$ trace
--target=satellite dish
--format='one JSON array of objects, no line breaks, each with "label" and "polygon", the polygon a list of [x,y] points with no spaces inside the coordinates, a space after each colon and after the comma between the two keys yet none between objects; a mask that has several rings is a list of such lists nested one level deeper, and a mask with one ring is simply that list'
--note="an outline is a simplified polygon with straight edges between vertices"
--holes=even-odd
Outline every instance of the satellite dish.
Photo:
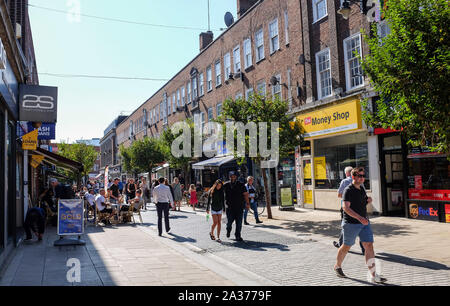
[{"label": "satellite dish", "polygon": [[224,20],[227,27],[229,27],[234,23],[234,19],[233,15],[229,12],[228,11],[225,15]]}]

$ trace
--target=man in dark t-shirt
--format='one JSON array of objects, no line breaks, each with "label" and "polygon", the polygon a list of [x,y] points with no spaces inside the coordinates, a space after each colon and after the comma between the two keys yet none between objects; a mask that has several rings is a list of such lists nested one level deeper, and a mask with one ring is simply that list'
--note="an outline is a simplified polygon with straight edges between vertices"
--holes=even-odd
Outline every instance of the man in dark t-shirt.
[{"label": "man in dark t-shirt", "polygon": [[242,225],[243,217],[243,212],[246,206],[248,210],[249,206],[250,207],[247,189],[246,189],[245,185],[238,181],[237,182],[237,177],[236,172],[232,171],[229,173],[230,181],[226,182],[223,187],[224,188],[225,200],[227,208],[226,210],[227,218],[227,236],[229,239],[232,228],[233,221],[236,221],[236,225],[235,236],[237,241],[243,241],[241,234]]},{"label": "man in dark t-shirt", "polygon": [[375,264],[375,257],[373,245],[374,240],[370,223],[367,216],[367,204],[371,203],[372,199],[368,197],[363,187],[365,176],[364,168],[360,167],[352,170],[352,184],[345,188],[343,195],[344,207],[343,205],[344,217],[342,222],[343,240],[343,245],[339,248],[336,262],[334,269],[338,277],[346,277],[342,270],[341,266],[346,255],[355,241],[358,235],[365,250],[365,258],[371,277],[370,281],[377,283],[383,283],[388,280],[376,273]]},{"label": "man in dark t-shirt", "polygon": [[110,187],[109,189],[111,190],[111,195],[110,202],[116,204],[118,203],[120,195],[119,187],[118,182],[119,184],[119,178],[115,178],[113,183]]}]

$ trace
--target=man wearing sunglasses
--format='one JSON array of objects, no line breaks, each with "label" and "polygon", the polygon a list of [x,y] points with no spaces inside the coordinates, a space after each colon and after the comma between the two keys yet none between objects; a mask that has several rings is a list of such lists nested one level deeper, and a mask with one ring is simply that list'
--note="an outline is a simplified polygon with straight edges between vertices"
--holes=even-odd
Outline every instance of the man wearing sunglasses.
[{"label": "man wearing sunglasses", "polygon": [[370,223],[367,216],[367,205],[372,202],[372,198],[368,197],[363,186],[365,179],[365,175],[364,168],[360,167],[352,170],[352,184],[345,188],[343,195],[344,207],[343,205],[344,215],[342,223],[343,241],[343,245],[339,248],[336,262],[334,269],[338,277],[346,278],[342,270],[341,266],[346,255],[355,242],[357,235],[365,248],[365,257],[371,276],[371,281],[377,283],[383,283],[387,281],[386,279],[375,272],[375,257],[373,245],[374,240]]}]

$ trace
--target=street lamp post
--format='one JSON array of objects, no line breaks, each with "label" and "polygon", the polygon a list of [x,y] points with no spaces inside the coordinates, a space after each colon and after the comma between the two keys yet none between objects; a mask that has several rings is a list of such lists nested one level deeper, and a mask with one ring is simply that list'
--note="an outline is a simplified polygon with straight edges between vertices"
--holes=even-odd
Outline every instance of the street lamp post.
[{"label": "street lamp post", "polygon": [[350,5],[353,4],[358,3],[361,11],[364,14],[366,14],[367,8],[367,0],[344,0],[340,8],[338,9],[337,13],[341,15],[346,20],[349,18],[351,11]]}]

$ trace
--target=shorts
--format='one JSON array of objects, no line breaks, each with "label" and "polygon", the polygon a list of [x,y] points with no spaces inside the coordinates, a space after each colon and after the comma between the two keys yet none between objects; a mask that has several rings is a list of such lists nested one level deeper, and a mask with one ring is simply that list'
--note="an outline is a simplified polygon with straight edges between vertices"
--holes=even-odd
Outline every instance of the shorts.
[{"label": "shorts", "polygon": [[211,210],[211,215],[220,215],[224,212],[222,210],[218,211]]},{"label": "shorts", "polygon": [[358,224],[345,223],[343,220],[342,225],[343,243],[348,246],[353,246],[355,243],[356,237],[359,236],[361,242],[369,242],[373,243],[374,242],[373,233],[372,231],[370,221],[368,225],[364,225],[360,223]]}]

